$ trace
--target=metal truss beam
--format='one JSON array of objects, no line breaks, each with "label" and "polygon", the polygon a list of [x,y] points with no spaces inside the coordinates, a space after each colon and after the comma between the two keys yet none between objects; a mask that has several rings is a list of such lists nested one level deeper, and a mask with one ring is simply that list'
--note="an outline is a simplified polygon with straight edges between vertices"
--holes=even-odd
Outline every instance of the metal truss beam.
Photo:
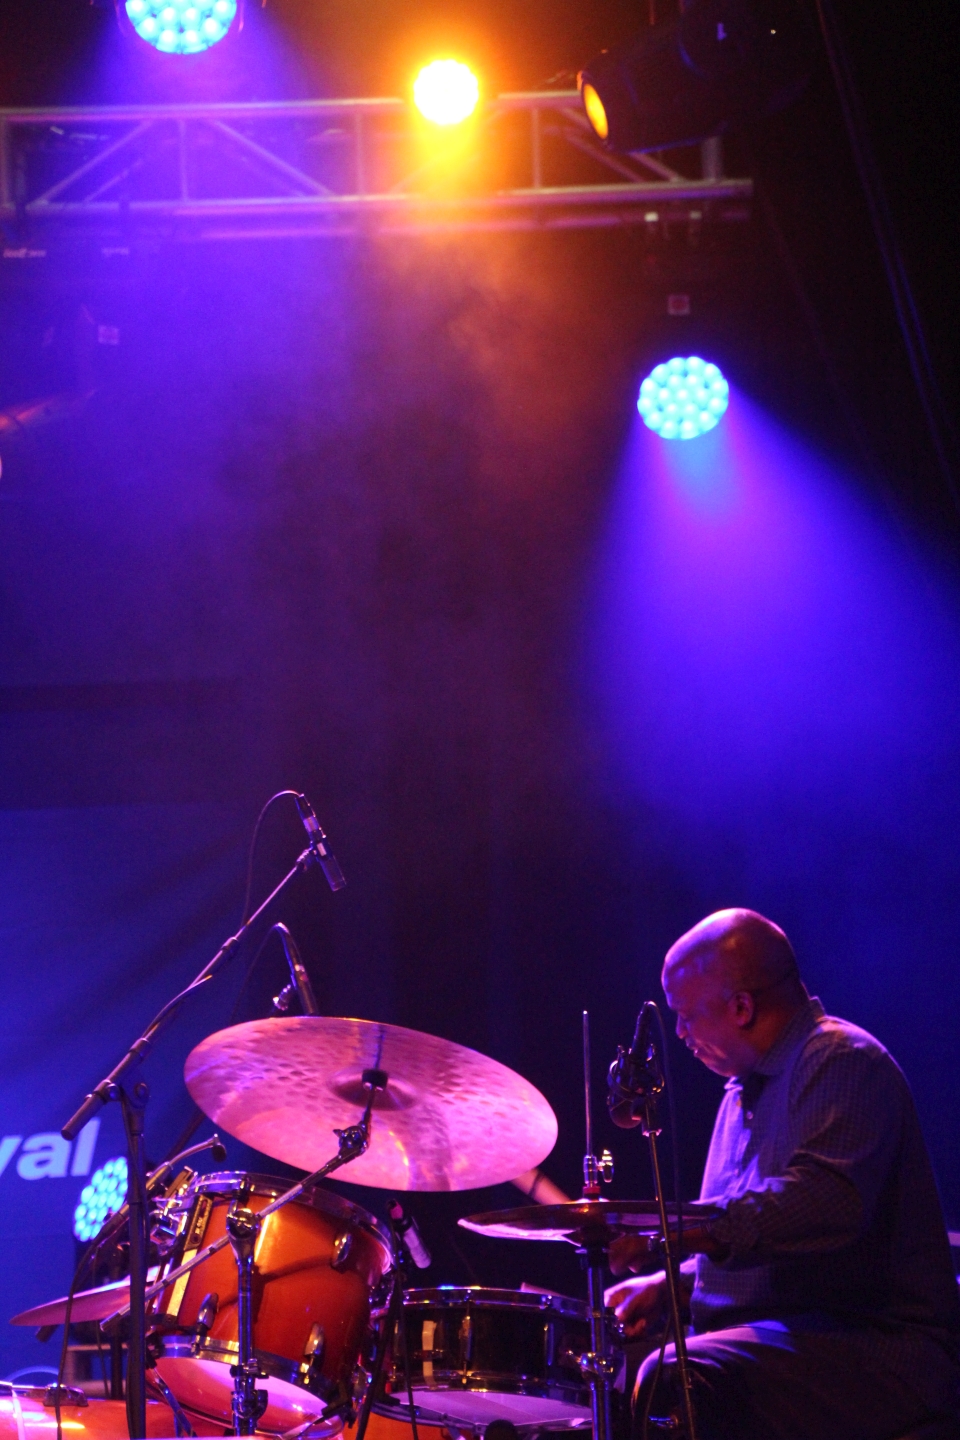
[{"label": "metal truss beam", "polygon": [[385,98],[228,104],[0,109],[0,218],[7,255],[65,234],[117,246],[148,237],[193,241],[306,235],[383,234],[500,229],[552,229],[745,219],[752,192],[751,179],[722,176],[719,141],[665,155],[613,156],[602,149],[585,118],[576,91],[505,94],[487,103],[475,119],[446,133],[425,125],[406,101]]}]

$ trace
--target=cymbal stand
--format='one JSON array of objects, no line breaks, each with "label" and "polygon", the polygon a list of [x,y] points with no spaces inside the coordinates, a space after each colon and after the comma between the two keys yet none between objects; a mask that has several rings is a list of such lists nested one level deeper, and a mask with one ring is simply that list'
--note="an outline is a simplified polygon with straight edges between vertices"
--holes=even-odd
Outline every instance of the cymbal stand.
[{"label": "cymbal stand", "polygon": [[[606,1263],[606,1248],[602,1240],[586,1233],[578,1250],[586,1274],[590,1315],[590,1351],[576,1358],[577,1363],[590,1388],[594,1440],[612,1440],[611,1398],[610,1391],[616,1368],[608,1343],[604,1307],[604,1278]],[[607,1184],[613,1179],[613,1158],[607,1149],[598,1160],[593,1150],[590,1061],[589,1014],[583,1011],[583,1044],[586,1146],[583,1164],[583,1198],[593,1200],[599,1197],[601,1179]]]},{"label": "cymbal stand", "polygon": [[359,1157],[368,1149],[370,1121],[376,1094],[386,1089],[388,1077],[379,1067],[382,1042],[381,1034],[376,1066],[363,1072],[362,1081],[369,1097],[360,1124],[336,1131],[339,1141],[337,1155],[313,1175],[259,1212],[247,1208],[245,1189],[241,1189],[226,1218],[226,1232],[236,1258],[238,1281],[238,1363],[230,1369],[235,1383],[232,1405],[235,1435],[253,1435],[268,1402],[268,1392],[256,1388],[256,1380],[264,1378],[254,1349],[252,1314],[252,1282],[256,1245],[263,1219],[300,1194],[309,1183]]},{"label": "cymbal stand", "polygon": [[[144,1292],[144,1303],[148,1303],[181,1277],[230,1244],[234,1247],[238,1268],[238,1364],[230,1369],[234,1379],[234,1417],[236,1434],[253,1434],[266,1401],[265,1393],[256,1391],[255,1382],[260,1377],[252,1342],[251,1287],[257,1237],[263,1222],[267,1217],[295,1200],[318,1181],[363,1154],[368,1149],[371,1115],[377,1093],[386,1089],[389,1076],[379,1067],[382,1035],[376,1065],[362,1072],[362,1083],[369,1093],[364,1113],[358,1124],[335,1130],[338,1140],[338,1153],[316,1170],[257,1212],[252,1212],[243,1204],[230,1207],[225,1234],[197,1252],[187,1261],[166,1273]],[[128,1305],[101,1321],[101,1329],[109,1335],[132,1310]]]},{"label": "cymbal stand", "polygon": [[234,1385],[232,1407],[235,1435],[252,1435],[268,1403],[268,1391],[256,1389],[256,1380],[263,1377],[253,1344],[252,1307],[252,1278],[255,1250],[261,1223],[258,1215],[246,1206],[247,1190],[245,1184],[231,1205],[226,1218],[226,1228],[236,1259],[238,1279],[237,1296],[238,1340],[238,1362],[231,1369]]}]

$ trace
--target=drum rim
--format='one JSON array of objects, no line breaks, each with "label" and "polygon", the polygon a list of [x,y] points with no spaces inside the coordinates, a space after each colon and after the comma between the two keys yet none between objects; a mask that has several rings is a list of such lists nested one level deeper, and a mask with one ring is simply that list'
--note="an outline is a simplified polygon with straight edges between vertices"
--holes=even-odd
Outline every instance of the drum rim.
[{"label": "drum rim", "polygon": [[472,1286],[440,1286],[436,1287],[411,1288],[404,1290],[403,1309],[413,1309],[437,1307],[460,1308],[468,1306],[478,1309],[492,1309],[503,1308],[536,1313],[553,1313],[589,1322],[590,1310],[586,1302],[570,1297],[529,1290],[513,1290],[496,1287]]},{"label": "drum rim", "polygon": [[[383,1246],[389,1259],[383,1273],[392,1265],[392,1252],[388,1227],[371,1213],[355,1202],[317,1184],[305,1190],[290,1203],[301,1203],[339,1220],[349,1221],[372,1233]],[[238,1189],[244,1180],[250,1182],[250,1194],[266,1195],[273,1199],[278,1198],[298,1182],[255,1172],[237,1171],[219,1171],[196,1175],[187,1186],[191,1194],[216,1193],[218,1185]]]},{"label": "drum rim", "polygon": [[[163,1337],[163,1350],[159,1359],[199,1361],[206,1360],[228,1368],[238,1362],[239,1346],[237,1341],[213,1340],[206,1336],[201,1342],[194,1337],[172,1335]],[[265,1373],[263,1377],[284,1382],[299,1392],[309,1394],[328,1403],[335,1386],[330,1383],[325,1389],[318,1386],[318,1376],[308,1382],[302,1378],[300,1363],[255,1347],[254,1354]]]},{"label": "drum rim", "polygon": [[480,1370],[466,1374],[462,1371],[445,1370],[435,1366],[432,1383],[411,1384],[414,1396],[429,1394],[459,1394],[480,1393],[554,1399],[566,1403],[577,1404],[568,1398],[572,1394],[586,1397],[578,1408],[590,1409],[590,1391],[586,1381],[546,1379],[504,1371]]},{"label": "drum rim", "polygon": [[[473,1394],[483,1394],[536,1400],[551,1399],[581,1411],[585,1422],[589,1420],[591,1407],[589,1387],[584,1383],[576,1392],[584,1397],[583,1403],[578,1404],[565,1394],[549,1394],[548,1388],[556,1389],[560,1387],[541,1387],[540,1391],[496,1388],[492,1386],[481,1387],[436,1387],[432,1390],[422,1386],[414,1388],[414,1407],[419,1421],[421,1414],[428,1420],[435,1417],[443,1424],[452,1419],[465,1426],[477,1423],[454,1416],[439,1405],[435,1407],[428,1403],[426,1397],[434,1394],[438,1397]],[[399,1394],[380,1397],[373,1402],[372,1409],[381,1415],[400,1418],[409,1413],[409,1405],[405,1394]],[[540,1429],[559,1425],[565,1427],[576,1417],[567,1417],[564,1421],[558,1417],[551,1420],[530,1421]]]}]

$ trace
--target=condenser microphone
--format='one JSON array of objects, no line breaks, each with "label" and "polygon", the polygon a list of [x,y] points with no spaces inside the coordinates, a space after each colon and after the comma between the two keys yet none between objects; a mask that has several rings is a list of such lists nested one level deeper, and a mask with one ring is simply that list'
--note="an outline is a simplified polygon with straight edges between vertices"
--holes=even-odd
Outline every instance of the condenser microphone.
[{"label": "condenser microphone", "polygon": [[272,927],[278,934],[285,953],[291,977],[291,982],[298,994],[304,1015],[315,1016],[319,1013],[309,977],[303,964],[297,947],[289,930],[285,924],[278,922]]},{"label": "condenser microphone", "polygon": [[310,803],[303,794],[296,794],[295,801],[300,817],[306,832],[309,847],[322,869],[331,890],[335,892],[345,887],[346,881],[341,869],[327,842],[327,838]]},{"label": "condenser microphone", "polygon": [[402,1239],[417,1269],[426,1269],[432,1264],[432,1257],[423,1240],[413,1217],[405,1213],[398,1199],[391,1199],[388,1204],[388,1211],[395,1229]]},{"label": "condenser microphone", "polygon": [[656,1006],[647,1001],[638,1015],[634,1035],[629,1051],[620,1046],[608,1073],[608,1091],[607,1102],[611,1119],[619,1128],[635,1128],[643,1117],[643,1101],[653,1098],[662,1091],[664,1084],[663,1070],[657,1047],[656,1032],[650,1021]]}]

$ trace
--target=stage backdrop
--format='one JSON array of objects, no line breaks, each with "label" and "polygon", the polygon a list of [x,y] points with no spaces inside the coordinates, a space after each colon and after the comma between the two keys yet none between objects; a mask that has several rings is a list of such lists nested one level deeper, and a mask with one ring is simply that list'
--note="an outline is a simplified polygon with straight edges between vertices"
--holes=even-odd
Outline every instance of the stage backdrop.
[{"label": "stage backdrop", "polygon": [[[951,1223],[960,1225],[960,1087],[954,1062],[960,1025],[958,602],[953,564],[833,458],[828,434],[800,441],[783,418],[799,385],[808,411],[830,408],[789,307],[757,314],[749,276],[726,294],[716,353],[735,382],[727,430],[670,458],[634,428],[637,379],[662,345],[700,347],[706,332],[661,333],[643,289],[649,270],[631,237],[605,235],[372,244],[267,244],[135,252],[110,269],[65,258],[5,284],[0,401],[27,400],[68,383],[80,307],[120,336],[93,354],[97,390],[81,414],[7,446],[0,494],[0,939],[4,1000],[0,1094],[0,1376],[56,1358],[6,1317],[67,1290],[74,1257],[70,1218],[88,1172],[122,1151],[115,1108],[68,1149],[57,1130],[161,1004],[196,972],[241,918],[246,848],[260,804],[288,784],[311,795],[350,882],[341,895],[304,876],[277,911],[301,942],[323,1011],[400,1023],[473,1046],[522,1071],[557,1109],[561,1137],[546,1170],[571,1193],[579,1189],[582,1149],[581,1010],[591,1010],[596,1085],[645,997],[656,996],[663,952],[681,931],[718,905],[753,904],[784,924],[823,1003],[878,1033],[910,1074]],[[160,1160],[191,1117],[181,1069],[191,1045],[231,1020],[265,1015],[284,978],[280,951],[269,949],[241,995],[251,949],[189,1006],[147,1060],[149,1156]],[[457,1217],[519,1198],[506,1186],[492,1193],[412,1198],[435,1259],[427,1283],[545,1284],[579,1295],[583,1280],[570,1247],[492,1242],[456,1229]],[[678,1046],[673,1050],[683,1183],[694,1194],[720,1085]],[[290,805],[271,813],[258,852],[253,893],[262,897],[299,851],[303,835]],[[651,1185],[640,1138],[597,1125],[618,1160],[612,1195],[644,1195]],[[283,1170],[230,1144],[228,1166]],[[385,1197],[341,1187],[377,1211]]]}]

